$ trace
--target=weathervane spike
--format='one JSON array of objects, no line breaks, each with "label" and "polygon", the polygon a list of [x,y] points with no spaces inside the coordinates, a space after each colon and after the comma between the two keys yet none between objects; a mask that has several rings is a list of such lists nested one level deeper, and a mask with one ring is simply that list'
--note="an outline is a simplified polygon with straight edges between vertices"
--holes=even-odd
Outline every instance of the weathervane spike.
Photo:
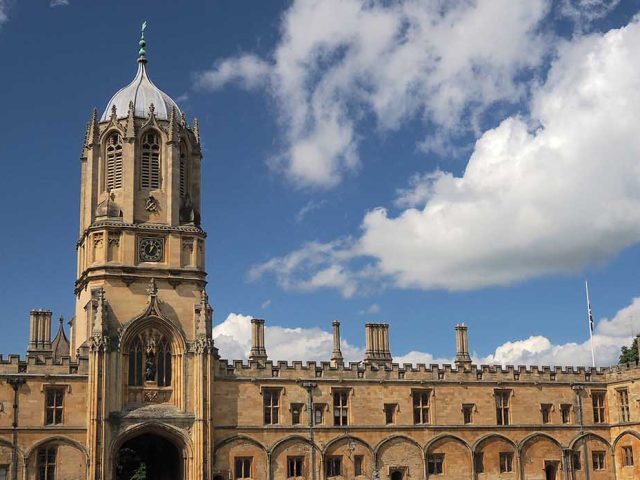
[{"label": "weathervane spike", "polygon": [[141,29],[141,35],[139,43],[140,48],[139,51],[139,56],[138,61],[141,62],[146,62],[146,53],[145,46],[146,48],[146,43],[144,35],[146,28],[147,22],[143,21]]}]

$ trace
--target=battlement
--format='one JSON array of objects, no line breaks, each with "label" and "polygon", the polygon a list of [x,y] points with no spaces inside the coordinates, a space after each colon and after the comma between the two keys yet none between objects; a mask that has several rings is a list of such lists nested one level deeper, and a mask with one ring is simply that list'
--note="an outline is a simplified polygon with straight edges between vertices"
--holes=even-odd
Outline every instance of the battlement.
[{"label": "battlement", "polygon": [[41,376],[62,375],[88,375],[88,357],[80,356],[75,360],[69,356],[59,357],[61,358],[28,356],[22,358],[16,354],[11,354],[6,357],[0,354],[0,375],[8,375],[21,374]]},{"label": "battlement", "polygon": [[218,363],[216,375],[223,378],[245,377],[254,378],[280,378],[294,380],[301,377],[339,381],[356,380],[430,382],[468,382],[561,383],[605,383],[628,372],[633,376],[639,376],[640,367],[634,365],[596,368],[580,366],[553,367],[549,366],[479,365],[471,364],[468,369],[449,364],[400,364],[394,363],[381,365],[362,362],[352,362],[335,365],[327,361],[291,361],[293,362],[268,360],[264,362],[236,360],[232,361],[221,359]]}]

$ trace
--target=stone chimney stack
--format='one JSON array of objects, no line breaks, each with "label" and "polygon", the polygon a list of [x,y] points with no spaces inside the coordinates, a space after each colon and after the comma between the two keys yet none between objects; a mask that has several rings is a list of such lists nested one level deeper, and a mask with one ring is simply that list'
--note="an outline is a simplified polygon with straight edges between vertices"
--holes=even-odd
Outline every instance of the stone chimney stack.
[{"label": "stone chimney stack", "polygon": [[456,339],[456,352],[455,363],[458,368],[468,369],[471,365],[472,361],[469,354],[468,341],[468,327],[463,324],[455,325]]},{"label": "stone chimney stack", "polygon": [[52,311],[40,309],[35,309],[30,311],[30,337],[27,354],[30,355],[52,356],[51,331],[51,327]]},{"label": "stone chimney stack", "polygon": [[392,359],[390,351],[389,336],[389,325],[384,323],[366,323],[365,328],[366,340],[365,357],[364,361],[368,363],[391,363]]},{"label": "stone chimney stack", "polygon": [[252,327],[252,347],[250,353],[249,360],[252,362],[264,362],[267,358],[264,339],[264,319],[253,318],[251,321]]},{"label": "stone chimney stack", "polygon": [[333,350],[331,358],[331,366],[336,367],[343,364],[344,362],[343,356],[341,352],[340,343],[340,323],[338,320],[334,320],[332,324],[333,328]]}]

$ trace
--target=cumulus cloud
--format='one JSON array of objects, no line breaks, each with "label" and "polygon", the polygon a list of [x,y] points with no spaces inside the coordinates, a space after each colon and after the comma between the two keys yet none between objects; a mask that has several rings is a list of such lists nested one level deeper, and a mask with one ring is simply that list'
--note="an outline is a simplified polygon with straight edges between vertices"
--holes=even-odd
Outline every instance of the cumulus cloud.
[{"label": "cumulus cloud", "polygon": [[387,2],[352,0],[297,0],[282,17],[280,37],[273,51],[265,58],[246,54],[223,60],[212,68],[196,75],[195,87],[216,90],[233,81],[249,89],[264,86],[277,107],[284,136],[284,149],[270,164],[282,170],[298,186],[333,187],[348,173],[357,170],[360,164],[358,147],[361,137],[359,123],[365,118],[374,118],[380,130],[397,130],[408,119],[422,118],[431,128],[434,137],[444,138],[468,130],[467,115],[477,116],[495,102],[519,102],[527,92],[527,85],[521,81],[522,74],[541,65],[550,43],[538,27],[549,11],[549,0],[518,2],[507,0],[460,0],[446,3],[405,1]]},{"label": "cumulus cloud", "polygon": [[[265,344],[269,358],[276,360],[302,360],[329,361],[333,347],[333,340],[332,333],[318,328],[290,328],[265,325]],[[215,344],[223,358],[232,359],[247,359],[251,348],[251,316],[231,313],[224,322],[214,327],[212,334]],[[364,350],[350,344],[346,340],[341,340],[341,350],[345,361],[360,361],[364,356]]]},{"label": "cumulus cloud", "polygon": [[408,188],[399,194],[396,204],[409,207],[395,216],[381,207],[365,214],[359,238],[340,239],[326,244],[310,243],[283,257],[273,259],[254,269],[256,274],[275,273],[281,285],[303,284],[302,290],[331,286],[313,280],[318,271],[341,273],[334,286],[350,296],[367,282],[386,278],[399,288],[462,290],[508,284],[543,275],[576,272],[590,264],[602,262],[640,240],[640,125],[636,119],[640,106],[640,48],[640,25],[637,19],[625,27],[599,35],[585,36],[561,46],[545,83],[538,87],[531,98],[531,117],[511,116],[479,138],[462,176],[440,171],[414,177]]},{"label": "cumulus cloud", "polygon": [[0,0],[0,25],[1,25],[8,20],[7,9],[8,11],[8,5],[6,0]]},{"label": "cumulus cloud", "polygon": [[[483,358],[478,358],[479,362],[489,364],[554,365],[558,366],[569,365],[592,365],[591,345],[588,339],[580,343],[570,343],[555,345],[547,338],[543,336],[532,336],[526,339],[508,342],[498,347],[494,353]],[[630,305],[618,311],[612,319],[604,319],[599,322],[594,332],[593,341],[596,362],[598,366],[612,365],[617,363],[621,347],[630,345],[634,336],[640,333],[640,298],[635,298]],[[585,319],[585,330],[587,329]]]},{"label": "cumulus cloud", "polygon": [[51,0],[49,4],[50,6],[51,7],[66,6],[70,5],[70,0]]},{"label": "cumulus cloud", "polygon": [[[588,339],[579,343],[554,344],[546,336],[536,335],[528,338],[510,341],[498,346],[493,353],[482,357],[475,352],[472,356],[475,364],[509,365],[591,366],[591,344]],[[270,326],[266,324],[265,329],[265,342],[269,358],[276,360],[305,360],[328,361],[333,348],[331,332],[318,328],[287,328],[279,326]],[[627,306],[618,311],[611,320],[604,318],[597,323],[593,338],[596,362],[599,367],[617,364],[621,347],[630,345],[635,335],[640,334],[640,296]],[[247,359],[251,346],[251,316],[232,313],[220,325],[216,325],[213,330],[213,337],[222,357],[229,359]],[[453,363],[453,351],[451,357],[437,357],[428,352],[412,351],[394,356],[394,362],[401,364],[406,363],[442,364]],[[341,348],[346,361],[361,361],[364,356],[364,349],[350,343],[342,337]],[[471,331],[471,345],[473,345],[473,332]],[[585,332],[588,324],[585,318]]]}]

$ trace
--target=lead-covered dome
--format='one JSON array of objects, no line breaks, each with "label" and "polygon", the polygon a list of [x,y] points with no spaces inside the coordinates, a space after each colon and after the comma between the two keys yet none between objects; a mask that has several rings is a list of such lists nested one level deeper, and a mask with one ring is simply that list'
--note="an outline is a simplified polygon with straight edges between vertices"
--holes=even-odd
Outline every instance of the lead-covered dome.
[{"label": "lead-covered dome", "polygon": [[150,107],[153,103],[156,118],[163,120],[168,120],[174,107],[180,116],[180,110],[175,101],[153,84],[149,78],[146,71],[146,59],[142,56],[138,61],[138,70],[135,77],[131,83],[118,91],[111,99],[107,105],[105,110],[101,117],[101,121],[105,121],[110,118],[113,107],[116,107],[116,114],[118,118],[123,118],[127,116],[130,102],[133,102],[134,108],[134,115],[137,117],[148,117]]}]

